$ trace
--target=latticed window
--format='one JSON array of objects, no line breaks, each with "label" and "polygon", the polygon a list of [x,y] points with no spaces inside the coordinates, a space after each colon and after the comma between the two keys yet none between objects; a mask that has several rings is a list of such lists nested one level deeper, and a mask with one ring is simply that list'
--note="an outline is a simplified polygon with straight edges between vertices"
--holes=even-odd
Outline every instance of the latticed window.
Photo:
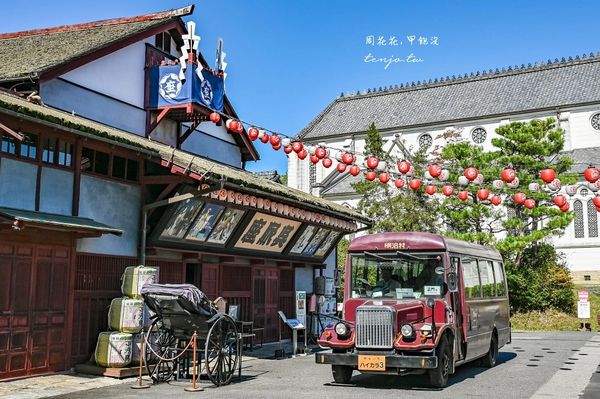
[{"label": "latticed window", "polygon": [[433,140],[431,135],[426,133],[421,135],[418,140],[419,147],[423,149],[423,148],[426,149],[432,146]]},{"label": "latticed window", "polygon": [[311,162],[309,166],[309,180],[310,188],[312,189],[316,184],[316,165]]},{"label": "latticed window", "polygon": [[598,237],[598,222],[597,211],[592,199],[589,199],[587,203],[588,221],[588,237]]},{"label": "latticed window", "polygon": [[487,135],[487,133],[485,129],[481,128],[476,128],[472,130],[471,135],[472,140],[477,144],[481,144],[485,142]]},{"label": "latticed window", "polygon": [[600,112],[595,114],[594,114],[591,119],[591,124],[594,129],[598,131],[600,131]]},{"label": "latticed window", "polygon": [[584,238],[584,224],[583,205],[580,200],[575,200],[574,203],[573,208],[575,216],[574,223],[574,228],[575,238]]}]

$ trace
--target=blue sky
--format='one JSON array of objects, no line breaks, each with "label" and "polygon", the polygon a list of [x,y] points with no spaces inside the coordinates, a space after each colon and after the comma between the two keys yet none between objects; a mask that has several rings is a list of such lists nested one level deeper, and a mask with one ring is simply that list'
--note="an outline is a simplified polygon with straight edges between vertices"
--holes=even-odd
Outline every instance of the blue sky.
[{"label": "blue sky", "polygon": [[[492,69],[600,51],[600,1],[588,1],[427,1],[278,1],[221,0],[215,1],[195,1],[196,9],[192,17],[202,38],[200,48],[208,60],[213,60],[217,39],[223,37],[228,65],[227,93],[242,119],[289,136],[295,135],[342,92],[362,90],[486,69]],[[183,6],[193,2],[176,0],[132,1],[114,0],[94,1],[30,0],[25,2],[0,2],[0,15],[4,15],[0,31],[7,32],[141,14]],[[257,141],[262,160],[248,165],[249,170],[274,170],[285,173],[287,166],[285,154]],[[363,62],[369,53],[376,57],[398,57],[404,59],[411,54],[424,61],[417,63],[395,63],[385,69],[383,64]],[[369,35],[386,38],[386,46],[365,44]],[[398,46],[388,46],[389,36],[397,36]],[[417,43],[420,36],[428,39],[427,45]],[[417,36],[411,46],[406,36]],[[438,37],[438,46],[430,43],[432,37]]]}]

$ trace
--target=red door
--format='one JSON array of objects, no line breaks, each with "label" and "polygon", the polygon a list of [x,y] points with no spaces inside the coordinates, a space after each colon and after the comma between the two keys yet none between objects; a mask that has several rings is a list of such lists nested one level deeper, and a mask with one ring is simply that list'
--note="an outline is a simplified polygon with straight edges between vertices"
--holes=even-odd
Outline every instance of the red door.
[{"label": "red door", "polygon": [[278,339],[279,335],[278,324],[279,323],[277,311],[279,310],[279,269],[254,268],[253,273],[253,315],[254,327],[264,327],[264,339],[268,341]]},{"label": "red door", "polygon": [[0,321],[0,379],[10,377],[64,370],[67,366],[67,312],[71,251],[69,247],[55,246],[50,247],[22,244],[11,244],[1,243],[0,248]]}]

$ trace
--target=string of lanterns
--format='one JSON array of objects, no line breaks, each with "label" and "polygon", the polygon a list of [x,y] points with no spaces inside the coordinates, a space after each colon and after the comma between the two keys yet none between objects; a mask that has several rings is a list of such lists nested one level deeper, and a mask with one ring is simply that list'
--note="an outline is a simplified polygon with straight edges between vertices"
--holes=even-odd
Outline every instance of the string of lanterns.
[{"label": "string of lanterns", "polygon": [[[347,172],[353,176],[357,176],[364,170],[365,179],[372,182],[378,179],[380,183],[387,184],[394,177],[394,186],[400,190],[404,189],[406,184],[412,191],[417,191],[423,186],[423,181],[415,176],[414,166],[407,160],[399,161],[396,166],[399,173],[389,171],[387,163],[372,155],[363,156],[365,168],[360,168],[358,160],[358,152],[327,148],[325,145],[307,146],[300,140],[267,130],[252,126],[247,129],[247,137],[252,141],[258,140],[265,144],[270,144],[275,151],[282,149],[287,154],[295,153],[301,161],[308,157],[310,162],[314,164],[321,162],[324,168],[330,168],[333,164],[332,155],[338,161],[336,168],[339,173]],[[426,184],[424,190],[430,197],[437,193],[439,184],[432,184],[437,179],[442,186],[441,193],[446,197],[451,197],[455,194],[462,201],[467,201],[470,194],[466,189],[458,190],[448,182],[450,171],[437,164],[429,164],[424,174]],[[539,177],[546,185],[542,188],[538,182],[529,183],[528,188],[530,192],[538,192],[543,189],[551,193],[553,204],[565,213],[570,209],[569,202],[565,196],[558,193],[562,186],[553,169],[548,168],[540,171]],[[519,188],[519,179],[515,170],[509,167],[502,170],[500,178],[492,181],[492,188],[499,190],[506,186],[513,189]],[[240,134],[244,134],[244,122],[218,112],[212,112],[209,117],[212,122],[219,123],[222,116],[227,118],[225,124],[228,130]],[[458,178],[458,185],[465,186],[470,184],[483,185],[484,178],[475,167],[468,167]],[[600,190],[600,169],[590,165],[583,173],[590,189],[595,192]],[[493,194],[486,188],[482,187],[476,191],[476,196],[479,201],[487,201],[496,207],[502,203],[502,197],[498,194]],[[528,198],[524,192],[517,192],[511,196],[514,203],[531,210],[538,205],[535,199]],[[575,195],[579,186],[565,186],[566,194]],[[593,202],[597,211],[600,212],[600,195],[594,195]]]}]

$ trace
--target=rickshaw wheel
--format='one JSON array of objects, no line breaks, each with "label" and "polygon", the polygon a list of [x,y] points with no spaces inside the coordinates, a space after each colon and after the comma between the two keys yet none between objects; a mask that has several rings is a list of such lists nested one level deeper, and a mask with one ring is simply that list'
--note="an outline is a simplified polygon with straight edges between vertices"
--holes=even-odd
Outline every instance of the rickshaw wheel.
[{"label": "rickshaw wheel", "polygon": [[177,344],[177,339],[163,325],[162,320],[159,318],[154,320],[145,337],[146,341],[145,355],[147,372],[155,383],[166,382],[170,380],[174,373],[174,362],[159,359],[152,351],[164,358],[171,358],[176,354]]},{"label": "rickshaw wheel", "polygon": [[229,316],[223,315],[213,323],[208,332],[205,347],[205,365],[208,378],[217,386],[229,384],[236,369],[239,361],[238,356],[239,339],[236,324]]}]

